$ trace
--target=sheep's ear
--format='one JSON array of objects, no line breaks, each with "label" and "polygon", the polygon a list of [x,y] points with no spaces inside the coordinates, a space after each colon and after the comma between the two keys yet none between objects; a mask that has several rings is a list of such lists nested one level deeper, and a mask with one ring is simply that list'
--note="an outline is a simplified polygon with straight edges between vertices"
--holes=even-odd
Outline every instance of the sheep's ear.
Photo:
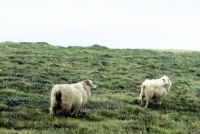
[{"label": "sheep's ear", "polygon": [[161,79],[164,81],[165,83],[165,79]]},{"label": "sheep's ear", "polygon": [[84,86],[86,84],[86,80],[84,80],[83,83]]},{"label": "sheep's ear", "polygon": [[89,85],[90,83],[90,81],[88,80],[86,80],[86,84]]},{"label": "sheep's ear", "polygon": [[84,80],[83,84],[86,85],[84,84],[88,85],[89,84],[89,80]]}]

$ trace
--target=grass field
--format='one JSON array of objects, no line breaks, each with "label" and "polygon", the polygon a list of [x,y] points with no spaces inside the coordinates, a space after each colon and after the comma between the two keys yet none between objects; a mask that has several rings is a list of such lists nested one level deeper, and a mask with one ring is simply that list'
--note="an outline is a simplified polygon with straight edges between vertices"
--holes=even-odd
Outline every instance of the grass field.
[{"label": "grass field", "polygon": [[[32,43],[26,42],[15,43],[11,42],[0,43],[0,133],[5,134],[30,134],[34,133],[43,134],[57,134],[61,133],[86,134],[140,134],[147,133],[170,134],[200,134],[200,52],[185,52],[179,53],[175,52],[139,49],[109,49],[103,46],[95,45],[88,47],[66,47],[53,46],[43,42]],[[92,92],[92,95],[88,102],[78,113],[78,118],[58,116],[54,118],[49,114],[50,98],[50,90],[54,84],[65,83],[75,83],[85,79],[90,79],[98,86],[98,90]],[[159,78],[165,75],[169,76],[173,84],[169,93],[163,100],[161,106],[151,100],[147,109],[139,105],[140,84],[146,79]]]}]

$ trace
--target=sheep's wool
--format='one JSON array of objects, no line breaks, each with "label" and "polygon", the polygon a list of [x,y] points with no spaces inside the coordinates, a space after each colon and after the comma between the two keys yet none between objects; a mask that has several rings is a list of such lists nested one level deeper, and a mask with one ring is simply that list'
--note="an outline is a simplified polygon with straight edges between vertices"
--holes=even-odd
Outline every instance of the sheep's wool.
[{"label": "sheep's wool", "polygon": [[87,100],[91,95],[91,94],[90,90],[98,88],[97,87],[97,86],[93,84],[91,80],[86,80],[81,82],[73,84],[60,84],[53,86],[52,90],[51,91],[51,100],[50,113],[52,114],[56,114],[56,110],[60,108],[63,114],[69,114],[67,113],[74,114],[77,116],[77,113],[80,108],[86,104]]},{"label": "sheep's wool", "polygon": [[171,87],[172,83],[170,79],[166,76],[164,76],[159,79],[154,79],[150,80],[146,79],[142,84],[141,87],[141,91],[139,97],[139,98],[141,101],[141,105],[143,104],[143,100],[144,96],[146,98],[146,102],[145,107],[147,107],[150,99],[157,99],[159,104],[161,104],[161,101],[163,97],[167,95]]}]

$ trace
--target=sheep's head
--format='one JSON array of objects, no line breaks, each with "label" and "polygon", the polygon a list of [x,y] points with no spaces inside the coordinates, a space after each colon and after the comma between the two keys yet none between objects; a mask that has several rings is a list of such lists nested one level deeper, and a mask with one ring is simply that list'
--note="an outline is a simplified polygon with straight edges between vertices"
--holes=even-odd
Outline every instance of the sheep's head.
[{"label": "sheep's head", "polygon": [[170,84],[170,80],[167,76],[163,76],[161,79],[163,80],[166,86],[169,86]]},{"label": "sheep's head", "polygon": [[93,84],[94,83],[90,80],[84,80],[83,84],[85,88],[88,88],[92,90],[96,90],[97,88],[97,86]]}]

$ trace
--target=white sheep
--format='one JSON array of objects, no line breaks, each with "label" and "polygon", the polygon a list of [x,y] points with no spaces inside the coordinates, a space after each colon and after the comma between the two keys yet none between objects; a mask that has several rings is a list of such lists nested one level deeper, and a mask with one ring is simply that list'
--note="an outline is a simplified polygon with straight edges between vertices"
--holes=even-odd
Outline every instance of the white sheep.
[{"label": "white sheep", "polygon": [[51,91],[51,98],[50,113],[56,115],[56,110],[60,108],[64,116],[64,114],[66,114],[70,113],[72,116],[74,113],[77,118],[77,113],[80,108],[86,104],[87,100],[91,95],[91,90],[97,89],[97,86],[93,84],[94,83],[90,80],[85,80],[83,81],[78,83],[70,84],[60,84],[53,86],[52,90]]},{"label": "white sheep", "polygon": [[147,79],[142,83],[141,88],[141,92],[139,96],[139,99],[141,100],[141,104],[142,106],[144,97],[146,98],[146,102],[145,106],[147,109],[148,104],[150,99],[156,99],[158,100],[158,104],[161,104],[161,101],[164,96],[166,96],[170,89],[172,84],[171,80],[166,76],[164,76],[159,79],[155,79],[149,80]]}]

